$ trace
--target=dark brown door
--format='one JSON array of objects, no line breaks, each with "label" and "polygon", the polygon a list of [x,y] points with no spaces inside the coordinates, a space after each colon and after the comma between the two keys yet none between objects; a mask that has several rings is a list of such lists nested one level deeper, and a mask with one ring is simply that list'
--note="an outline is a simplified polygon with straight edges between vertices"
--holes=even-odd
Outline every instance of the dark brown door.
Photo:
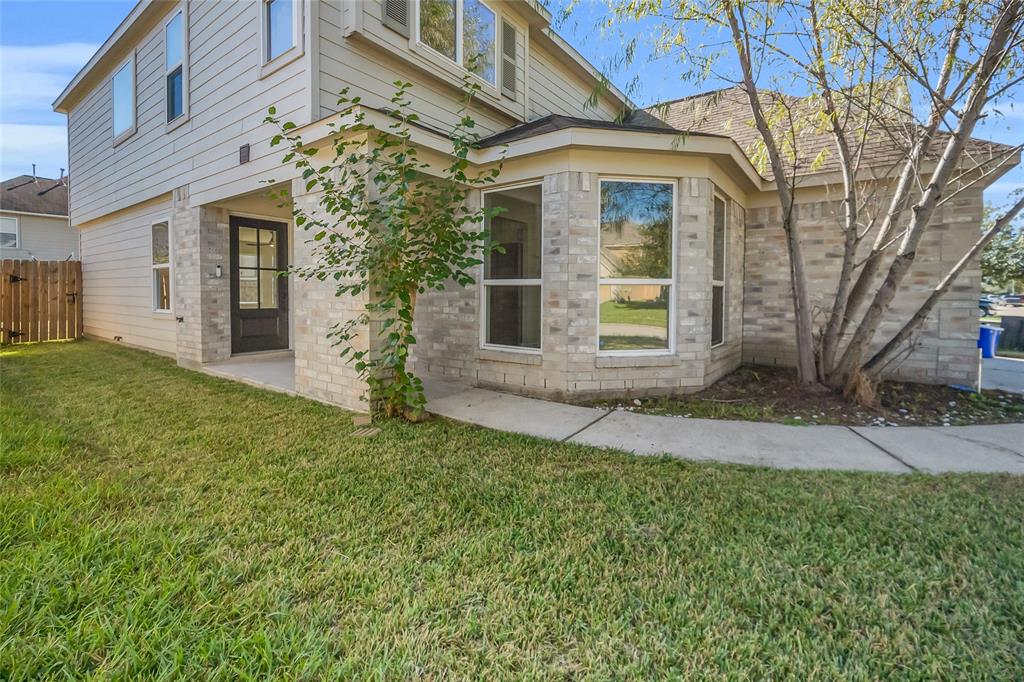
[{"label": "dark brown door", "polygon": [[237,353],[288,348],[288,279],[278,275],[287,268],[287,224],[232,216],[230,220],[230,232],[231,246],[230,259],[232,314],[232,352]]}]

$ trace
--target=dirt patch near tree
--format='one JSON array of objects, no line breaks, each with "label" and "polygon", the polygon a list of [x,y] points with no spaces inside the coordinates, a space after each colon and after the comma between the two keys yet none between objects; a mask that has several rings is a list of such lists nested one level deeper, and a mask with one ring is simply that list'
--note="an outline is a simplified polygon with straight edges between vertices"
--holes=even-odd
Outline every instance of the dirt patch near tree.
[{"label": "dirt patch near tree", "polygon": [[856,426],[879,425],[927,425],[936,426],[1024,422],[1024,396],[997,390],[987,390],[978,394],[943,386],[886,381],[879,388],[880,406],[876,409],[865,409],[833,392],[802,389],[797,383],[795,373],[787,368],[750,366],[741,368],[698,393],[683,396],[595,401],[593,405],[650,414],[697,418],[729,419],[796,424],[838,424]]}]

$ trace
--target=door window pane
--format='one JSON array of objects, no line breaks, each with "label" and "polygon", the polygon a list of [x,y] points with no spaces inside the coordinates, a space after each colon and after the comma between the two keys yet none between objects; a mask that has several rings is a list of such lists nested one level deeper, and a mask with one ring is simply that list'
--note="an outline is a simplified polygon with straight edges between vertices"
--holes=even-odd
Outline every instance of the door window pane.
[{"label": "door window pane", "polygon": [[127,62],[114,76],[112,80],[113,114],[113,134],[116,138],[126,132],[134,126],[133,67],[132,62]]},{"label": "door window pane", "polygon": [[673,186],[667,183],[605,181],[601,183],[600,276],[606,278],[640,278],[667,279],[671,277]]},{"label": "door window pane", "polygon": [[239,227],[238,232],[239,267],[244,268],[253,268],[258,267],[258,230],[254,228],[243,227]]},{"label": "door window pane", "polygon": [[166,25],[165,32],[165,70],[170,70],[176,65],[182,62],[183,42],[183,20],[182,13],[180,12]]},{"label": "door window pane", "polygon": [[259,307],[259,271],[255,269],[239,269],[239,307],[245,309],[255,309]]},{"label": "door window pane", "polygon": [[274,309],[278,308],[277,295],[278,281],[279,277],[277,272],[273,270],[259,270],[259,277],[260,278],[259,305],[260,309]]},{"label": "door window pane", "polygon": [[630,285],[600,285],[600,302],[599,325],[600,330],[599,349],[607,351],[665,349],[669,347],[669,331],[668,327],[669,313],[670,285]]},{"label": "door window pane", "polygon": [[540,348],[540,327],[541,289],[540,285],[522,286],[502,286],[487,286],[487,308],[488,312],[486,336],[486,343],[495,345],[532,348]]},{"label": "door window pane", "polygon": [[168,227],[166,223],[160,223],[152,225],[152,261],[154,265],[169,263],[169,238]]},{"label": "door window pane", "polygon": [[262,229],[258,231],[259,247],[259,267],[264,268],[277,268],[277,251],[276,232],[272,230],[266,230]]},{"label": "door window pane", "polygon": [[495,47],[496,25],[494,13],[478,0],[464,0],[463,8],[463,45],[464,65],[467,69],[493,84],[495,83]]},{"label": "door window pane", "polygon": [[524,188],[485,194],[485,206],[489,209],[501,207],[502,212],[489,221],[490,239],[500,246],[503,253],[493,251],[486,257],[484,279],[541,279],[541,258],[542,240],[541,211],[542,199],[540,185]]},{"label": "door window pane", "polygon": [[456,57],[456,0],[422,0],[420,4],[419,31],[421,41],[443,55],[454,61]]},{"label": "door window pane", "polygon": [[272,60],[294,46],[294,33],[293,24],[294,12],[292,0],[268,0],[266,6],[267,59]]}]

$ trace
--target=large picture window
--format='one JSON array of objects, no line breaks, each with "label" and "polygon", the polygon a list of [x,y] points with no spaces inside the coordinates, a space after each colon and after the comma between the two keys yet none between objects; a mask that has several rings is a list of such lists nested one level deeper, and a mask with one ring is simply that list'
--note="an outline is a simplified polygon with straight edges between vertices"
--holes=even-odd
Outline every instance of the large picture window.
[{"label": "large picture window", "polygon": [[182,11],[178,11],[165,25],[165,56],[166,110],[167,122],[171,122],[184,115],[185,108],[186,88],[184,67],[185,37],[184,15]]},{"label": "large picture window", "polygon": [[675,184],[667,182],[625,180],[602,180],[600,184],[600,209],[598,349],[602,352],[668,352],[672,344],[673,260]]},{"label": "large picture window", "polygon": [[111,79],[112,97],[112,128],[115,141],[131,134],[135,128],[135,93],[134,62],[132,58],[121,66]]},{"label": "large picture window", "polygon": [[539,350],[541,346],[541,310],[542,194],[541,185],[490,191],[484,195],[486,208],[503,208],[500,214],[490,219],[488,226],[492,240],[500,245],[500,250],[493,251],[485,258],[483,284],[483,345],[504,348]]},{"label": "large picture window", "polygon": [[496,13],[480,0],[421,0],[418,4],[418,33],[420,42],[475,74],[492,85],[496,84]]},{"label": "large picture window", "polygon": [[168,222],[161,222],[152,225],[151,230],[152,260],[153,291],[153,307],[156,312],[169,312],[171,308],[171,286],[169,253],[170,249],[170,231]]},{"label": "large picture window", "polygon": [[727,239],[727,215],[726,202],[716,194],[714,200],[714,215],[712,241],[712,297],[711,342],[712,347],[723,344],[725,335],[725,315],[726,311],[725,290],[727,271],[726,263]]}]

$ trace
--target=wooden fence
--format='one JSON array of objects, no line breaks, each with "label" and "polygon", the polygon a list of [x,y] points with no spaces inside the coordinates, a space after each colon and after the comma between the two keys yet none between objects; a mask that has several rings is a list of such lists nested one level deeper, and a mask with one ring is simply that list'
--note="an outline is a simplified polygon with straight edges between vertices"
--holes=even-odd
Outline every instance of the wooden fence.
[{"label": "wooden fence", "polygon": [[82,291],[82,270],[80,261],[7,260],[0,261],[0,344],[72,339],[83,336]]}]

